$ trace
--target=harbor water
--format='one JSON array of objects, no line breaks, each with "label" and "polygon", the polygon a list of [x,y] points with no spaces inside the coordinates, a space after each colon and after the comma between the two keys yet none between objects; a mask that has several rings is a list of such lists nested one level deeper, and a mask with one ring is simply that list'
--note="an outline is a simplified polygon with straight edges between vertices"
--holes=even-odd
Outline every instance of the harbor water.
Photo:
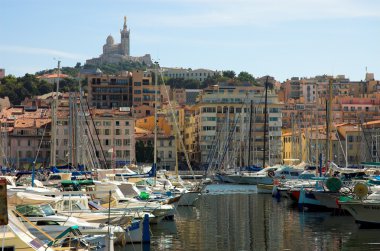
[{"label": "harbor water", "polygon": [[333,216],[331,212],[314,212],[300,211],[286,199],[278,201],[267,194],[257,194],[254,186],[250,186],[248,192],[242,193],[249,187],[228,185],[211,185],[207,193],[202,195],[197,202],[195,207],[178,207],[176,212],[174,221],[167,221],[151,227],[152,235],[151,245],[128,245],[122,250],[211,250],[304,250],[380,250],[379,229],[360,229],[351,216],[347,215]]}]

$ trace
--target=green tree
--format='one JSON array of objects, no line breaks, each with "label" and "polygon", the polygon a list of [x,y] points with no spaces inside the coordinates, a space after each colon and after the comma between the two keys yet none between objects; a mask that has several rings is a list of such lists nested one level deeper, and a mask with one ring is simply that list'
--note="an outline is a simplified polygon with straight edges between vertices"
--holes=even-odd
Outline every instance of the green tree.
[{"label": "green tree", "polygon": [[250,73],[243,71],[241,72],[240,72],[237,78],[240,82],[247,82],[254,83],[255,81],[255,79]]},{"label": "green tree", "polygon": [[236,73],[232,70],[227,70],[222,72],[224,78],[225,77],[230,78],[230,79],[234,79],[236,77]]}]

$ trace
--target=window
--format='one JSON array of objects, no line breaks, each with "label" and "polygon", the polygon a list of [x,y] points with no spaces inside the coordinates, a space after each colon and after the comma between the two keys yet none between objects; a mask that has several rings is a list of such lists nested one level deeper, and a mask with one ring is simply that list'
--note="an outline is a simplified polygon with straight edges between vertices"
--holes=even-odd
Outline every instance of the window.
[{"label": "window", "polygon": [[129,146],[130,144],[130,139],[123,139],[123,145],[125,146]]},{"label": "window", "polygon": [[129,129],[125,129],[124,133],[125,135],[129,135]]},{"label": "window", "polygon": [[120,126],[120,122],[119,121],[115,121],[115,125],[118,126]]},{"label": "window", "polygon": [[122,144],[122,140],[120,139],[116,139],[114,140],[115,142],[115,146],[121,146]]},{"label": "window", "polygon": [[172,158],[172,151],[169,151],[168,153],[168,157],[169,159]]},{"label": "window", "polygon": [[125,121],[125,126],[129,126],[129,121]]},{"label": "window", "polygon": [[105,129],[104,131],[105,135],[110,135],[110,129]]},{"label": "window", "polygon": [[111,126],[111,121],[103,121],[103,126]]},{"label": "window", "polygon": [[115,135],[121,135],[121,130],[119,129],[115,129]]}]

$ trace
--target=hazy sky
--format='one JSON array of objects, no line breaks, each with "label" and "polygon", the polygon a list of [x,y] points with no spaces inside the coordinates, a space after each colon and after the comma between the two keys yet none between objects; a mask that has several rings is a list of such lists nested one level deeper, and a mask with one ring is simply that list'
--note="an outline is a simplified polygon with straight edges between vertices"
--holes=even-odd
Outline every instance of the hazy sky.
[{"label": "hazy sky", "polygon": [[67,0],[63,1],[45,0],[2,0],[0,6],[0,68],[5,68],[7,74],[21,75],[55,67],[59,58],[64,66],[73,66],[78,62],[84,63],[86,59],[99,56],[107,36],[111,34],[116,42],[120,41],[120,30],[123,24],[123,16],[127,16],[128,27],[131,31],[131,53],[134,57],[150,53],[153,59],[158,60],[161,66],[176,67],[206,68],[216,70],[248,71],[255,76],[271,75],[280,81],[295,76],[305,77],[326,74],[344,74],[352,80],[364,79],[366,67],[375,74],[375,78],[380,79],[380,1],[376,0],[102,0]]}]

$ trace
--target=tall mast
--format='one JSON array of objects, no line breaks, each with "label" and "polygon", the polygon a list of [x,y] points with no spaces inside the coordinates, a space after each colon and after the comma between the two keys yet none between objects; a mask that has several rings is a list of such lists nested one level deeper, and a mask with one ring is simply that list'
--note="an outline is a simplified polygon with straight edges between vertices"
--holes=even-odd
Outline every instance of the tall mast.
[{"label": "tall mast", "polygon": [[248,157],[247,166],[250,166],[251,164],[251,148],[252,132],[252,121],[253,105],[253,101],[251,98],[250,105],[250,111],[249,124],[249,128],[248,145]]},{"label": "tall mast", "polygon": [[[157,167],[157,116],[157,111],[158,97],[157,99],[158,91],[158,86],[157,82],[158,74],[158,62],[155,62],[155,87],[154,112],[154,160],[153,167],[155,171]],[[155,176],[154,185],[156,185],[156,174]]]},{"label": "tall mast", "polygon": [[52,109],[51,115],[52,119],[51,128],[51,143],[50,162],[50,166],[56,167],[56,139],[57,121],[58,101],[58,93],[59,89],[60,73],[60,61],[58,61],[58,73],[56,90],[53,101],[52,105]]},{"label": "tall mast", "polygon": [[328,168],[328,161],[332,161],[332,132],[331,134],[332,122],[332,86],[333,80],[331,77],[329,80],[329,97],[328,102],[326,99],[326,121],[327,125],[326,127],[327,133],[327,137],[326,160],[326,168]]},{"label": "tall mast", "polygon": [[332,108],[333,92],[333,88],[332,87],[333,83],[333,79],[330,79],[329,82],[329,158],[331,162],[333,159],[333,154],[332,152],[333,148],[332,139]]},{"label": "tall mast", "polygon": [[263,168],[265,168],[266,160],[266,144],[267,126],[267,98],[268,80],[269,76],[266,77],[265,88],[265,95],[264,112],[264,140],[263,163]]}]

